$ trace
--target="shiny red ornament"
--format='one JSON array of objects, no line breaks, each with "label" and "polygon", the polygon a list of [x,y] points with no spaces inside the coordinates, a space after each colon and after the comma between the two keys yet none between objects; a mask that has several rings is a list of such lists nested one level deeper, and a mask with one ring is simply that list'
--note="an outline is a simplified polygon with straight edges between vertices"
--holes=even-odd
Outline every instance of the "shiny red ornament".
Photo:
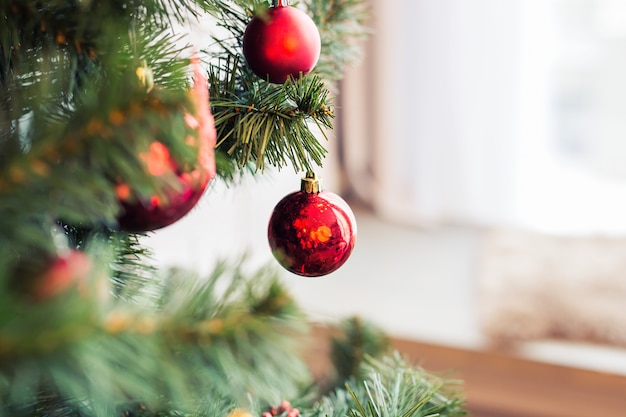
[{"label": "shiny red ornament", "polygon": [[301,74],[307,74],[314,68],[319,58],[321,49],[321,40],[319,32],[313,20],[305,13],[299,9],[288,5],[286,0],[278,0],[273,7],[268,8],[265,14],[254,16],[247,26],[243,38],[243,54],[250,69],[258,76],[273,83],[283,83],[290,77],[299,78]]},{"label": "shiny red ornament", "polygon": [[160,191],[146,198],[137,197],[135,192],[124,182],[117,185],[116,192],[123,210],[118,218],[118,225],[121,230],[133,233],[151,231],[171,225],[189,213],[196,205],[204,193],[210,181],[216,174],[214,151],[216,140],[216,133],[213,117],[210,112],[207,80],[200,72],[198,58],[191,61],[194,68],[194,84],[191,93],[195,109],[195,114],[187,113],[171,116],[184,118],[185,125],[191,133],[185,138],[180,138],[189,146],[197,149],[197,160],[191,164],[183,164],[172,157],[168,148],[160,141],[154,140],[146,150],[138,155],[144,164],[146,175],[154,177]]},{"label": "shiny red ornament", "polygon": [[268,228],[268,239],[273,255],[284,268],[298,275],[309,277],[319,277],[335,271],[347,261],[354,247],[356,241],[357,227],[354,215],[348,204],[340,196],[328,191],[321,191],[319,181],[313,173],[302,179],[301,191],[288,194],[276,205],[271,216]]}]

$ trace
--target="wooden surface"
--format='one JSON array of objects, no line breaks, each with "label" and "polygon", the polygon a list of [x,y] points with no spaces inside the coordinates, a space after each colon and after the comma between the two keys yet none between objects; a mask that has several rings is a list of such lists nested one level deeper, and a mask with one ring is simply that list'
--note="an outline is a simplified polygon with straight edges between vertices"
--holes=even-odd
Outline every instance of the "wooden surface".
[{"label": "wooden surface", "polygon": [[[405,356],[428,371],[460,379],[464,382],[468,410],[472,417],[626,417],[626,377],[622,376],[532,361],[497,352],[468,350],[401,339],[393,339],[393,346]],[[326,356],[328,345],[323,342],[328,339],[329,329],[317,328],[315,338],[320,343],[312,351],[314,373],[323,373],[323,368],[328,365]]]},{"label": "wooden surface", "polygon": [[475,417],[588,417],[592,416],[613,417],[626,417],[626,377],[622,376],[573,368],[526,360],[495,352],[481,352],[433,345],[407,340],[394,340],[394,347],[407,355],[429,371],[438,372],[452,370],[454,376],[464,380],[468,408]]}]

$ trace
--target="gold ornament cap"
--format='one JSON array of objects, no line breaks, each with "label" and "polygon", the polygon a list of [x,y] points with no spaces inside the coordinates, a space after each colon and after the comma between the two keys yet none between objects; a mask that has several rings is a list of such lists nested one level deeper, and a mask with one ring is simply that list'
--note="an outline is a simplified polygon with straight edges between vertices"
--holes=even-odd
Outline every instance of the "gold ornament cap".
[{"label": "gold ornament cap", "polygon": [[301,183],[301,192],[308,194],[316,194],[322,191],[321,180],[314,172],[308,171],[305,177],[302,178]]}]

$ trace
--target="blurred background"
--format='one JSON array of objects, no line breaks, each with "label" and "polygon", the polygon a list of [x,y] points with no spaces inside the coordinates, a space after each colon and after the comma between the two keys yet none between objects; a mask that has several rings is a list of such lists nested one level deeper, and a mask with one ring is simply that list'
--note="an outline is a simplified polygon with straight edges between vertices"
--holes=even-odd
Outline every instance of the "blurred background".
[{"label": "blurred background", "polygon": [[[364,43],[364,58],[337,87],[337,126],[328,143],[329,157],[320,173],[325,188],[341,195],[351,204],[358,221],[358,240],[351,259],[335,273],[319,278],[304,278],[284,272],[284,280],[312,320],[329,321],[356,313],[377,323],[394,336],[445,346],[479,351],[506,350],[527,359],[626,376],[626,190],[626,2],[620,0],[399,0],[392,2],[372,1],[371,39]],[[288,169],[242,180],[245,186],[230,188],[216,182],[190,216],[148,238],[159,265],[179,265],[208,273],[217,259],[247,252],[255,264],[273,263],[267,242],[267,222],[278,200],[299,188],[301,174]]]}]

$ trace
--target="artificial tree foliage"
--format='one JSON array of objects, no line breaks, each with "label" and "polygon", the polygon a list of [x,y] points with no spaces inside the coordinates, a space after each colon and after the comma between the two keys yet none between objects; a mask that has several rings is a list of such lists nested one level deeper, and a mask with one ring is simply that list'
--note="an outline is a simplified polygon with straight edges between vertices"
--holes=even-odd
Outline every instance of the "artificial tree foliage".
[{"label": "artificial tree foliage", "polygon": [[[218,262],[207,277],[181,268],[158,270],[141,242],[142,235],[121,231],[116,223],[122,207],[114,182],[122,174],[130,186],[146,197],[157,191],[153,180],[142,168],[141,151],[156,135],[179,161],[197,158],[185,144],[185,126],[177,116],[191,109],[189,61],[198,57],[209,84],[210,102],[217,135],[216,154],[217,180],[237,185],[236,179],[244,175],[262,175],[266,166],[307,171],[324,164],[326,132],[333,128],[333,93],[346,65],[356,61],[360,53],[357,41],[365,36],[366,5],[359,0],[310,0],[297,3],[316,21],[322,40],[322,55],[314,72],[280,85],[267,83],[250,72],[241,53],[241,38],[248,20],[270,4],[263,0],[0,0],[0,417],[43,416],[227,416],[235,410],[259,416],[269,405],[288,400],[306,416],[450,416],[463,414],[461,395],[449,384],[404,361],[385,345],[385,337],[358,320],[348,321],[342,338],[333,343],[335,366],[331,385],[321,389],[307,368],[301,348],[311,343],[307,318],[282,285],[273,266],[250,272],[244,256]],[[89,271],[78,284],[43,300],[35,300],[28,294],[56,254],[79,251],[91,261]],[[215,32],[203,45],[190,45],[174,28],[192,25],[207,14]]]}]

